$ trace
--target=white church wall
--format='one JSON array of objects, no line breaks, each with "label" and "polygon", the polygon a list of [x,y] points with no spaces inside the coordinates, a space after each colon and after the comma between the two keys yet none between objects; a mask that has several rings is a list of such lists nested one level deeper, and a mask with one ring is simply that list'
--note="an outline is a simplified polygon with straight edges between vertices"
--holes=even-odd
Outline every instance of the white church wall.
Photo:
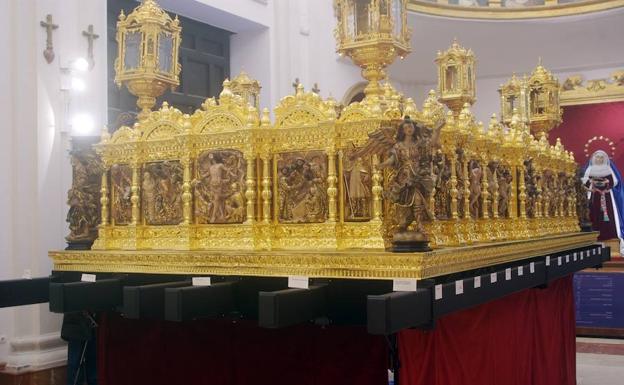
[{"label": "white church wall", "polygon": [[[106,120],[106,0],[81,1],[77,0],[41,0],[31,1],[9,0],[2,3],[2,38],[7,40],[7,60],[0,62],[3,83],[8,86],[0,88],[2,99],[11,102],[1,105],[8,118],[1,127],[0,153],[2,157],[0,209],[4,219],[0,224],[0,263],[2,267],[1,278],[20,278],[27,272],[34,277],[48,275],[52,267],[46,251],[65,247],[64,237],[68,232],[65,216],[67,211],[65,204],[66,194],[71,182],[71,170],[68,153],[72,131],[68,123],[76,113],[83,112],[92,117],[95,131],[87,134],[99,134],[99,128]],[[60,317],[49,312],[47,304],[4,309],[0,313],[0,336],[7,336],[8,344],[0,344],[0,361],[8,361],[9,370],[24,370],[61,364],[65,356],[64,346],[58,336]],[[68,67],[73,59],[87,56],[87,42],[81,33],[91,23],[100,37],[94,44],[95,68],[90,72],[80,75],[88,86],[83,93],[71,95],[61,91],[61,67]],[[45,20],[47,14],[52,14],[54,23],[60,26],[53,33],[55,60],[48,65],[42,54],[46,41],[45,29],[39,25],[40,20]]]}]

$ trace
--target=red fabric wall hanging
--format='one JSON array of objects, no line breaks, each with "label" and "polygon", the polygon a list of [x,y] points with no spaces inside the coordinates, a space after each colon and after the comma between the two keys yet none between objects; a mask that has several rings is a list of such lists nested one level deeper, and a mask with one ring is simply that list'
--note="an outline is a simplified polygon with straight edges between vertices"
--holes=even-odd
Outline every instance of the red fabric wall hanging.
[{"label": "red fabric wall hanging", "polygon": [[399,346],[401,365],[401,385],[576,385],[575,328],[575,319],[572,276],[552,282],[546,289],[531,289],[470,309],[443,317],[437,321],[433,331],[405,330],[399,334]]},{"label": "red fabric wall hanging", "polygon": [[[552,130],[548,136],[552,145],[556,142],[556,138],[560,137],[566,149],[573,151],[576,161],[580,164],[585,164],[588,160],[586,154],[590,155],[595,151],[601,149],[607,152],[617,166],[620,171],[624,170],[624,102],[605,103],[570,106],[564,106],[563,122],[560,126]],[[586,153],[584,144],[588,144]]]}]

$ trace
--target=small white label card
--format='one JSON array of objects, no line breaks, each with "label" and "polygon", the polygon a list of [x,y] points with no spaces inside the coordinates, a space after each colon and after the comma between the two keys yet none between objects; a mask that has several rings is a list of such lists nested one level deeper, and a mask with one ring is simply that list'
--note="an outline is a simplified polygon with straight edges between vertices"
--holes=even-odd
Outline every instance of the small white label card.
[{"label": "small white label card", "polygon": [[417,280],[415,279],[394,279],[393,282],[393,291],[401,292],[412,292],[417,290]]},{"label": "small white label card", "polygon": [[596,255],[597,251],[597,249],[595,248],[591,251],[593,251],[593,255]]},{"label": "small white label card", "polygon": [[30,269],[24,269],[22,276],[22,279],[32,279],[32,274]]},{"label": "small white label card", "polygon": [[496,283],[497,281],[497,273],[491,273],[490,276],[490,282],[492,283]]},{"label": "small white label card", "polygon": [[573,254],[573,260],[576,261],[577,261],[577,254],[579,253],[575,252]]},{"label": "small white label card", "polygon": [[529,269],[531,274],[533,274],[535,271],[535,263],[533,262],[531,262],[529,267],[531,268]]},{"label": "small white label card", "polygon": [[192,286],[210,286],[211,284],[211,277],[193,277],[192,280]]},{"label": "small white label card", "polygon": [[308,289],[309,287],[309,277],[305,276],[289,276],[288,279],[288,287],[291,288]]},{"label": "small white label card", "polygon": [[434,290],[435,288],[435,300],[439,300],[442,299],[443,295],[442,285],[440,284],[436,284]]},{"label": "small white label card", "polygon": [[[580,259],[583,260],[584,258],[585,253],[583,251],[580,255]],[[589,251],[587,251],[587,255],[589,258]]]},{"label": "small white label card", "polygon": [[478,276],[474,277],[474,288],[480,288],[481,286],[481,276]]},{"label": "small white label card", "polygon": [[558,266],[561,266],[562,264],[562,258],[560,255],[558,258]]},{"label": "small white label card", "polygon": [[84,274],[84,272],[81,276],[81,281],[84,282],[96,282],[96,275],[94,274]]},{"label": "small white label card", "polygon": [[463,280],[460,279],[455,282],[455,291],[456,295],[458,295],[463,294],[464,290],[464,284]]},{"label": "small white label card", "polygon": [[524,267],[523,266],[519,266],[518,269],[518,276],[522,276],[524,271]]},{"label": "small white label card", "polygon": [[505,271],[505,279],[507,280],[511,280],[511,268],[506,268]]},{"label": "small white label card", "polygon": [[566,263],[569,263],[570,261],[570,255],[566,255],[565,258],[566,256],[565,260],[566,258]]},{"label": "small white label card", "polygon": [[546,256],[546,266],[550,266],[550,256]]}]

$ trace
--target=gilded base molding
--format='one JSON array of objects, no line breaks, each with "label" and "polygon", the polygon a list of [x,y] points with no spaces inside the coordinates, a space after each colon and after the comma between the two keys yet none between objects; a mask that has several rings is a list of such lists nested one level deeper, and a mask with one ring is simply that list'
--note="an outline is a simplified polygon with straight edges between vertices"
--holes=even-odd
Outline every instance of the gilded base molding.
[{"label": "gilded base molding", "polygon": [[54,269],[60,271],[114,272],[135,273],[180,274],[204,274],[250,276],[283,276],[298,275],[327,278],[379,279],[410,278],[422,279],[519,260],[579,247],[588,246],[596,242],[597,232],[562,234],[538,238],[487,243],[469,246],[444,248],[422,253],[396,253],[372,250],[324,251],[313,249],[294,251],[243,251],[226,250],[196,251],[150,250],[128,251],[122,250],[54,251],[48,253],[54,263]]}]

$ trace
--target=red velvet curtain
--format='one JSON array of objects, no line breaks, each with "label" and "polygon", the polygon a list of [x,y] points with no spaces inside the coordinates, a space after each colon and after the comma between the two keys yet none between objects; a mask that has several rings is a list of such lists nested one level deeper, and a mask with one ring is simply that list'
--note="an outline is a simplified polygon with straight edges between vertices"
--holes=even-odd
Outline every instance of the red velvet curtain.
[{"label": "red velvet curtain", "polygon": [[98,375],[100,385],[167,385],[176,384],[209,385],[342,385],[346,384],[369,385],[387,385],[387,346],[383,337],[368,335],[364,327],[339,327],[333,326],[325,328],[305,325],[279,330],[260,329],[253,322],[201,321],[180,323],[123,319],[115,314],[104,314],[101,320],[99,331],[99,356]]},{"label": "red velvet curtain", "polygon": [[448,315],[438,320],[433,331],[408,330],[402,331],[399,336],[399,346],[401,365],[400,377],[402,385],[572,385],[576,384],[575,373],[575,319],[572,276],[552,282],[546,289],[531,289],[464,311]]},{"label": "red velvet curtain", "polygon": [[[560,126],[552,130],[549,135],[551,143],[555,144],[556,138],[560,138],[567,149],[573,151],[577,162],[582,165],[588,161],[585,151],[585,144],[587,144],[587,154],[591,155],[594,151],[601,149],[605,151],[612,157],[620,171],[624,171],[624,102],[605,103],[570,106],[564,107],[563,122]],[[613,152],[610,143],[613,142],[614,151]]]}]

